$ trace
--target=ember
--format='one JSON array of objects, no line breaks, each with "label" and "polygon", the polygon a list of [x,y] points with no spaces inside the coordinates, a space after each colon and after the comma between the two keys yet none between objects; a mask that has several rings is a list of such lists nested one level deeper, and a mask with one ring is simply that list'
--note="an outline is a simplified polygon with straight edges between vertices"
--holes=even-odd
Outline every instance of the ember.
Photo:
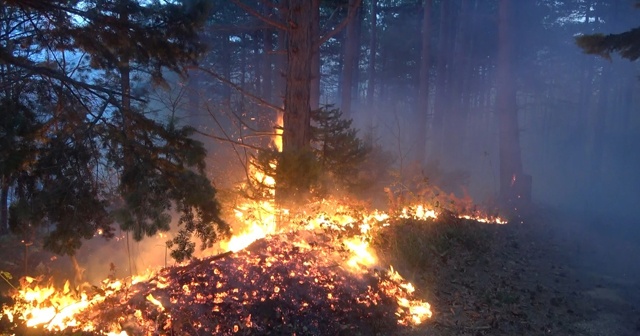
[{"label": "ember", "polygon": [[[378,264],[376,254],[369,245],[376,233],[403,219],[432,220],[441,214],[422,205],[406,208],[397,214],[359,211],[333,202],[318,203],[295,215],[276,209],[270,201],[236,207],[236,219],[245,229],[221,246],[227,252],[197,260],[185,265],[166,268],[155,274],[132,279],[125,285],[120,281],[107,281],[91,295],[84,293],[78,295],[69,290],[68,285],[61,291],[48,287],[38,287],[31,278],[15,296],[16,304],[12,307],[4,307],[3,314],[9,322],[54,331],[81,331],[99,334],[124,335],[177,333],[182,334],[262,334],[266,333],[307,334],[334,334],[354,329],[365,334],[392,333],[398,328],[422,323],[432,315],[429,304],[413,297],[415,287],[394,270]],[[489,218],[462,214],[459,218],[494,223],[505,223],[499,218]]]},{"label": "ember", "polygon": [[[185,266],[164,269],[148,283],[141,283],[132,287],[128,294],[121,293],[110,298],[91,311],[101,311],[99,316],[92,312],[81,318],[90,320],[101,330],[108,329],[110,321],[103,316],[135,316],[122,319],[121,324],[134,334],[143,334],[156,330],[166,333],[174,332],[192,334],[214,333],[224,335],[237,333],[248,334],[283,333],[320,334],[334,334],[350,329],[369,334],[392,332],[398,328],[398,324],[407,325],[419,323],[432,315],[427,303],[412,299],[413,287],[393,270],[369,269],[362,267],[358,275],[343,267],[351,256],[349,248],[339,243],[330,235],[320,232],[300,231],[260,239],[244,250],[221,258],[210,257]],[[153,285],[159,279],[169,279],[166,288]]]}]

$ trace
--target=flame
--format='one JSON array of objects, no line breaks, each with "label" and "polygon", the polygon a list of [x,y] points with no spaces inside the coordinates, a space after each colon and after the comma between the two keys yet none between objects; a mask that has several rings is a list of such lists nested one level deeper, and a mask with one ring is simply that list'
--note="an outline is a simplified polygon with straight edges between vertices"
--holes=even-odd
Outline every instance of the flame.
[{"label": "flame", "polygon": [[270,234],[276,233],[276,210],[273,201],[262,201],[260,202],[248,203],[234,209],[236,219],[244,224],[245,229],[241,232],[233,236],[227,241],[220,244],[222,249],[228,251],[236,252],[245,248],[253,242]]},{"label": "flame", "polygon": [[108,296],[121,289],[121,281],[110,282],[105,281],[104,285],[94,296],[90,297],[87,292],[77,293],[70,289],[70,282],[66,281],[62,290],[58,290],[51,284],[44,286],[40,286],[35,278],[25,277],[20,288],[14,297],[17,301],[13,307],[3,307],[2,315],[6,316],[10,323],[19,320],[24,321],[27,327],[36,327],[40,326],[49,331],[61,331],[70,327],[81,327],[81,330],[88,331],[94,330],[91,325],[84,325],[75,318],[77,314],[102,301]]},{"label": "flame", "polygon": [[158,307],[158,310],[162,311],[166,310],[165,309],[162,303],[158,300],[151,294],[148,294],[145,298],[150,302]]},{"label": "flame", "polygon": [[[289,278],[315,282],[326,288],[325,298],[334,304],[338,299],[333,291],[335,285],[331,277],[325,279],[321,273],[317,274],[310,271],[321,260],[329,258],[322,249],[316,248],[312,240],[305,240],[304,235],[308,236],[320,232],[333,237],[329,243],[348,256],[341,259],[340,267],[359,276],[375,274],[372,270],[379,262],[369,243],[378,231],[393,224],[398,219],[430,220],[439,218],[440,212],[423,204],[405,207],[400,212],[367,211],[350,207],[335,201],[323,201],[294,215],[283,209],[277,209],[273,200],[242,203],[234,209],[234,217],[242,228],[227,241],[219,244],[223,250],[238,253],[257,240],[271,236],[286,235],[297,252],[309,254],[303,265],[287,272]],[[3,307],[2,314],[11,322],[23,321],[27,327],[40,327],[50,331],[78,330],[95,332],[95,326],[86,321],[80,322],[76,315],[104,302],[115,293],[124,291],[138,283],[145,282],[157,291],[168,290],[174,286],[166,274],[149,272],[143,275],[133,277],[126,283],[120,280],[104,281],[97,293],[79,292],[72,290],[68,281],[60,291],[51,285],[41,286],[36,279],[27,277],[14,297],[17,304],[11,307]],[[417,325],[429,319],[433,314],[429,303],[413,298],[416,288],[391,267],[379,280],[379,288],[388,296],[395,299],[397,306],[397,323],[401,325]],[[226,284],[219,282],[207,283],[191,282],[180,285],[181,294],[197,302],[210,302],[214,304],[213,312],[224,312],[222,303],[232,300],[249,304],[252,299],[260,299],[257,291],[244,292],[236,288],[231,291],[224,291]],[[267,245],[263,255],[255,256],[249,252],[241,252],[263,269],[273,267],[280,261]],[[159,314],[169,314],[169,308],[165,304],[180,304],[180,297],[169,297],[164,304],[159,300],[151,292],[143,296]],[[505,224],[505,220],[499,217],[493,217],[478,213],[460,214],[458,218],[486,223]],[[268,291],[271,296],[286,295],[289,289],[280,279],[272,278]],[[366,307],[384,302],[378,293],[371,292],[355,300]],[[246,314],[233,329],[250,328],[256,324]],[[201,295],[197,288],[201,286],[211,286],[221,291],[212,296]],[[112,330],[96,330],[102,334],[123,336],[128,334],[117,327]],[[134,317],[141,321],[149,313],[135,310]],[[236,266],[238,272],[245,272],[253,264],[240,264]],[[296,225],[281,226],[283,216]],[[309,302],[299,302],[301,311],[309,307]],[[224,277],[220,270],[214,269],[216,276]]]},{"label": "flame", "polygon": [[345,239],[342,243],[352,252],[352,256],[346,264],[352,268],[357,269],[361,266],[368,267],[375,265],[377,261],[372,252],[369,248],[369,244],[366,242],[355,238]]},{"label": "flame", "polygon": [[284,113],[278,110],[276,118],[276,123],[275,128],[276,134],[272,137],[272,141],[278,152],[282,152],[283,144],[283,139],[282,135],[283,133],[284,117]]}]

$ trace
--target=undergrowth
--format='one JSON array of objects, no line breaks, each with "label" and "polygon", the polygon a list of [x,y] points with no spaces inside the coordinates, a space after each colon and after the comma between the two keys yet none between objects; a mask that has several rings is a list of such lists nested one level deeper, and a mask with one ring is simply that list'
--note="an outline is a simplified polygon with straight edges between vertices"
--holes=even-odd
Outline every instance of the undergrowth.
[{"label": "undergrowth", "polygon": [[405,269],[414,274],[438,266],[438,264],[447,263],[449,259],[461,257],[472,255],[478,257],[488,252],[490,248],[492,237],[490,232],[484,224],[469,220],[462,220],[450,216],[435,220],[425,220],[403,219],[379,232],[373,239],[372,243],[384,261]]}]

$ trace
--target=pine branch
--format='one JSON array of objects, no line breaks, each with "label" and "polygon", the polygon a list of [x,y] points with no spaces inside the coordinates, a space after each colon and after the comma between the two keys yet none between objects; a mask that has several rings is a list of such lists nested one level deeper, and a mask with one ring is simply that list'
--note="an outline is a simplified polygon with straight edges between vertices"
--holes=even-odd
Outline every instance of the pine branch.
[{"label": "pine branch", "polygon": [[[110,89],[102,86],[91,84],[77,80],[67,75],[62,72],[52,68],[36,64],[36,63],[21,57],[17,57],[8,52],[5,48],[0,46],[0,60],[4,61],[7,63],[23,69],[28,70],[40,76],[52,78],[71,85],[85,89],[95,95],[100,97],[96,92],[104,93],[113,96],[120,96],[124,94],[122,92]],[[128,96],[132,99],[141,102],[145,100],[133,96]]]}]

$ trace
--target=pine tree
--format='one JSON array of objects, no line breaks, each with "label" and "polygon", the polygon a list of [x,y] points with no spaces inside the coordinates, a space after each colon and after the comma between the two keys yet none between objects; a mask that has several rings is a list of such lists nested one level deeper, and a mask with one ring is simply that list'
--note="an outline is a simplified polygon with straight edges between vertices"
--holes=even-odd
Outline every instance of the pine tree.
[{"label": "pine tree", "polygon": [[576,43],[585,53],[597,55],[609,60],[611,59],[611,53],[617,53],[622,57],[632,61],[634,61],[640,58],[640,27],[638,27],[622,33],[605,35],[600,33],[588,35],[584,35],[576,37]]},{"label": "pine tree", "polygon": [[[175,119],[162,122],[149,113],[143,90],[137,90],[135,84],[144,81],[165,86],[164,74],[169,70],[184,76],[186,67],[195,63],[203,49],[197,38],[197,32],[205,17],[208,2],[195,0],[181,2],[137,1],[130,0],[46,1],[12,0],[6,4],[24,15],[49,18],[48,25],[35,27],[31,32],[38,32],[24,43],[24,48],[36,46],[49,51],[45,63],[35,57],[24,57],[0,44],[0,59],[15,68],[28,70],[32,76],[46,79],[37,100],[43,103],[36,107],[41,115],[35,132],[41,138],[32,149],[35,159],[25,163],[14,175],[18,177],[12,182],[16,191],[16,198],[11,207],[11,227],[17,231],[40,225],[51,225],[52,229],[45,238],[45,247],[57,253],[73,256],[83,241],[100,232],[106,237],[111,236],[116,221],[136,239],[168,230],[171,219],[168,212],[174,208],[179,215],[180,232],[168,245],[173,248],[172,256],[178,260],[189,258],[195,249],[191,236],[199,237],[203,247],[209,247],[220,235],[229,234],[228,226],[220,217],[220,207],[215,198],[216,191],[204,174],[206,153],[202,143],[192,139],[194,129],[178,125]],[[59,61],[65,57],[56,51],[76,54],[87,53],[89,57],[88,68],[84,68],[83,58],[71,65]],[[21,99],[35,99],[32,95]],[[8,153],[13,159],[17,153]],[[106,190],[115,190],[112,196]]]},{"label": "pine tree", "polygon": [[313,112],[312,117],[313,124],[312,129],[312,143],[322,171],[327,172],[332,180],[339,186],[349,191],[353,191],[362,182],[359,176],[359,169],[361,165],[365,160],[370,150],[357,135],[357,130],[352,127],[352,120],[343,118],[341,110],[328,106],[322,108]]}]

